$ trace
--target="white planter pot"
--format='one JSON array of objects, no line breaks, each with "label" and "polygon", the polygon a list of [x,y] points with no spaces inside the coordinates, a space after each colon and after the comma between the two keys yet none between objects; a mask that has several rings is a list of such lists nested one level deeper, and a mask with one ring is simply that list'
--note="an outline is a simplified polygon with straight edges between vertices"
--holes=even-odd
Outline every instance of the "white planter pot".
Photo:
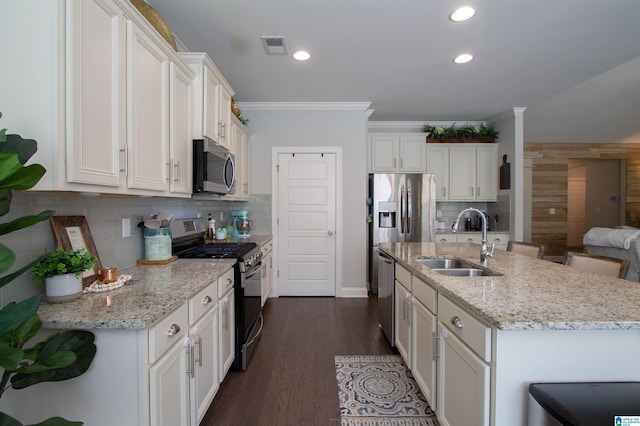
[{"label": "white planter pot", "polygon": [[58,275],[51,277],[45,279],[46,297],[47,302],[58,303],[70,301],[79,298],[82,294],[82,277],[76,277],[74,273],[70,273],[68,274]]}]

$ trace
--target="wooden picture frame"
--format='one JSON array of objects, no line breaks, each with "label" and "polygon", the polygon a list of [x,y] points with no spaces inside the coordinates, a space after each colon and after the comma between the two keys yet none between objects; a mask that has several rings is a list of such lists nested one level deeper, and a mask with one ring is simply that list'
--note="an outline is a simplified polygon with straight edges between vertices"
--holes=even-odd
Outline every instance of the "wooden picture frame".
[{"label": "wooden picture frame", "polygon": [[86,271],[82,274],[83,282],[83,287],[91,285],[97,278],[97,272],[102,266],[85,216],[51,216],[50,222],[57,241],[59,246],[65,250],[76,250],[84,248],[97,258],[94,268]]}]

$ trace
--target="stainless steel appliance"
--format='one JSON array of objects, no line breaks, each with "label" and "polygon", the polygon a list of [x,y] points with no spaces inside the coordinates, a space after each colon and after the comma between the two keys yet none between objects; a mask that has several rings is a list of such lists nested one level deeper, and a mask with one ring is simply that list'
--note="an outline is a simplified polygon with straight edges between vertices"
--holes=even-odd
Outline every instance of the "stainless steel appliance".
[{"label": "stainless steel appliance", "polygon": [[233,236],[238,237],[245,238],[251,236],[250,231],[252,224],[251,220],[249,220],[249,213],[245,210],[232,210],[231,214],[233,225]]},{"label": "stainless steel appliance", "polygon": [[180,258],[199,258],[203,259],[220,258],[234,258],[238,261],[234,266],[235,328],[235,360],[232,368],[236,370],[245,370],[254,352],[263,327],[261,281],[253,277],[260,277],[263,268],[262,254],[258,245],[254,242],[204,243],[204,235],[205,225],[203,219],[176,220],[171,226],[172,230],[175,228],[172,252]]},{"label": "stainless steel appliance", "polygon": [[435,224],[435,176],[431,174],[374,174],[369,176],[369,199],[371,220],[369,230],[369,288],[373,293],[377,293],[380,285],[378,277],[378,258],[375,252],[375,248],[379,243],[390,242],[429,242],[434,240]]},{"label": "stainless steel appliance", "polygon": [[227,194],[232,191],[235,180],[235,170],[234,155],[223,147],[218,145],[207,139],[193,140],[193,193],[200,193]]},{"label": "stainless steel appliance", "polygon": [[395,337],[394,300],[395,260],[377,248],[376,253],[378,257],[378,273],[379,281],[384,284],[379,287],[378,292],[378,317],[380,326],[393,347],[395,344]]},{"label": "stainless steel appliance", "polygon": [[378,244],[390,242],[433,242],[436,225],[435,220],[435,176],[431,174],[374,174],[369,176],[369,198],[370,212],[368,268],[370,291],[378,294],[378,315],[381,327],[392,346],[395,345],[394,328],[394,263],[392,259],[376,249]]}]

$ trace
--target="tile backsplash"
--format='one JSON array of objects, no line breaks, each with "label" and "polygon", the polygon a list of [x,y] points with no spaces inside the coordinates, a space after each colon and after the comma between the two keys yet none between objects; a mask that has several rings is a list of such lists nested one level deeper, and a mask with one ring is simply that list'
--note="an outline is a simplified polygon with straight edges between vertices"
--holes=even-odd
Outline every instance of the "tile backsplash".
[{"label": "tile backsplash", "polygon": [[[137,226],[145,215],[161,212],[172,214],[175,218],[204,217],[211,213],[218,225],[223,226],[230,223],[230,210],[247,209],[254,223],[252,234],[271,234],[271,195],[255,194],[250,201],[224,201],[199,199],[153,198],[99,195],[85,195],[65,193],[14,192],[10,212],[1,218],[3,223],[22,216],[36,214],[44,210],[54,210],[57,216],[85,216],[99,256],[103,266],[122,268],[133,265],[144,256],[144,243],[141,229]],[[16,261],[9,273],[36,258],[45,251],[53,251],[58,244],[48,221],[2,236],[2,243],[11,249],[16,255]],[[26,273],[0,290],[0,306],[43,292],[43,284],[33,284],[33,278],[30,273]],[[122,238],[122,221],[125,217],[131,221],[131,237]]]}]

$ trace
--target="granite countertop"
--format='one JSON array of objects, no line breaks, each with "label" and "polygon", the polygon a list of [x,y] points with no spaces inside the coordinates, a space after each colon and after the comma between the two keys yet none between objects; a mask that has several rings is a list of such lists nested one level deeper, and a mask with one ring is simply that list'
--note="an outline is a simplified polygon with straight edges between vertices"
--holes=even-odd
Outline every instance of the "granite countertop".
[{"label": "granite countertop", "polygon": [[493,258],[489,258],[487,269],[502,276],[454,277],[439,274],[415,261],[414,257],[450,257],[463,259],[479,266],[480,245],[468,243],[387,243],[379,245],[382,249],[442,294],[463,306],[490,325],[502,330],[543,330],[640,329],[640,283],[588,273],[560,264],[528,257],[496,249]]},{"label": "granite countertop", "polygon": [[179,259],[167,265],[138,265],[118,270],[119,275],[131,275],[133,284],[128,284],[116,289],[100,293],[83,294],[81,298],[70,302],[54,304],[43,301],[38,311],[44,328],[51,329],[69,328],[78,329],[143,329],[149,327],[179,307],[229,269],[236,263],[235,259],[231,260],[211,259]]}]

